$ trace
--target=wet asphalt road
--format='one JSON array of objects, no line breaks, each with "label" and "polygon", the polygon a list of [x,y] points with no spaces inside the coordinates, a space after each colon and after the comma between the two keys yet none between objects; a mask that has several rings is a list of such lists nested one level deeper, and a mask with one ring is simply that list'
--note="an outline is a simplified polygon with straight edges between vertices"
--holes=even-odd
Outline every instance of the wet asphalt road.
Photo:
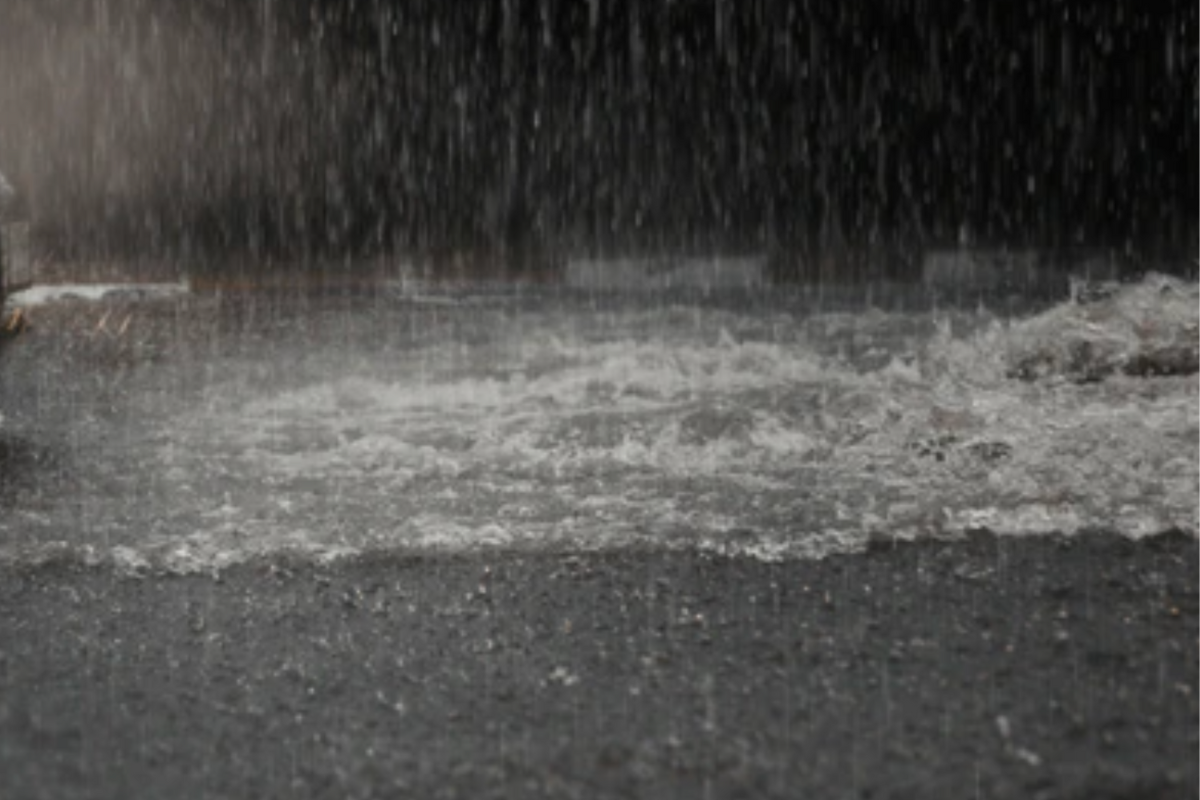
[{"label": "wet asphalt road", "polygon": [[[324,564],[280,553],[208,574],[177,576],[85,564],[80,550],[47,548],[0,564],[0,798],[477,797],[1189,798],[1198,794],[1197,541],[1180,533],[1133,542],[1097,532],[1076,536],[881,543],[866,553],[779,563],[637,548],[591,555],[517,550],[419,556],[384,552]],[[72,464],[85,458],[75,431],[82,416],[100,432],[126,424],[137,397],[190,397],[206,380],[204,369],[158,372],[137,367],[173,359],[229,362],[275,324],[270,307],[244,306],[203,327],[168,306],[139,316],[129,336],[113,335],[121,320],[96,309],[46,311],[39,324],[78,335],[32,338],[7,356],[2,406],[23,434],[0,434],[0,512],[38,492],[56,497],[75,488]],[[371,348],[373,323],[325,303],[313,333]],[[429,307],[420,325],[390,331],[393,338],[445,336],[446,319]],[[278,379],[303,381],[281,364]]]},{"label": "wet asphalt road", "polygon": [[246,564],[213,576],[167,577],[120,575],[64,558],[4,567],[0,574],[0,796],[11,798],[246,797],[521,797],[1188,798],[1197,793],[1197,544],[1176,534],[1137,543],[1097,534],[1071,540],[1041,538],[879,545],[866,554],[778,564],[675,553],[529,554],[427,558],[377,556],[323,566],[281,559]]}]

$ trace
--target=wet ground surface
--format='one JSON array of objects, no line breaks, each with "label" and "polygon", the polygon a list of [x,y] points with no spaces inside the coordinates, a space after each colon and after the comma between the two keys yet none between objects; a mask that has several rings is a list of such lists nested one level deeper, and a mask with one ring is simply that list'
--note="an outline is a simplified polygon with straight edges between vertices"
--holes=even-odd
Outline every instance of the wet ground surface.
[{"label": "wet ground surface", "polygon": [[136,289],[93,301],[67,300],[28,308],[29,330],[9,346],[0,365],[0,456],[4,456],[0,560],[18,559],[51,544],[83,550],[97,561],[186,572],[287,550],[323,555],[402,550],[682,548],[772,558],[807,557],[859,549],[873,534],[912,539],[982,528],[1015,534],[1107,528],[1135,537],[1174,528],[1196,530],[1197,383],[1187,374],[1129,375],[1123,367],[1162,351],[1195,362],[1195,286],[1166,282],[1131,286],[1096,304],[1030,308],[1024,317],[1000,317],[988,309],[861,307],[853,313],[786,296],[645,297],[510,291],[146,296]]},{"label": "wet ground surface", "polygon": [[68,559],[4,568],[0,576],[0,795],[16,798],[234,797],[505,797],[1188,798],[1197,793],[1197,545],[1189,536],[1154,537],[1138,543],[1098,534],[1071,540],[1044,537],[874,546],[867,554],[776,564],[699,555],[628,552],[593,555],[374,557],[324,565],[281,559],[244,564],[215,576],[124,577]]},{"label": "wet ground surface", "polygon": [[[1175,287],[1153,288],[1115,308],[1056,307],[1022,328],[975,311],[816,311],[780,298],[738,303],[508,295],[130,296],[36,307],[0,367],[0,797],[852,797],[1171,798],[1197,795],[1196,385],[1193,376],[1132,377],[1117,368],[1139,342],[1194,344],[1194,302]],[[1036,356],[1037,376],[1011,378],[1002,359],[1009,351]],[[1100,331],[1078,371],[1079,348],[1054,349],[1081,331]]]}]

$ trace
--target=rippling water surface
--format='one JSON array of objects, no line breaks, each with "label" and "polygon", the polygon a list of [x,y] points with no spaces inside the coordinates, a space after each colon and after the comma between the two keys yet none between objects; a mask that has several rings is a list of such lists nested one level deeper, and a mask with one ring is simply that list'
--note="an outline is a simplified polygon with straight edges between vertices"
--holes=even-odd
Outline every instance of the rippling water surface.
[{"label": "rippling water surface", "polygon": [[4,478],[0,483],[0,549],[6,558],[39,558],[56,547],[135,568],[204,569],[263,553],[292,550],[324,557],[368,549],[605,548],[639,545],[704,549],[769,558],[811,557],[859,548],[872,537],[945,536],[981,527],[1016,535],[1106,528],[1134,536],[1197,525],[1198,405],[1196,376],[1186,373],[1196,357],[1198,295],[1196,285],[1152,277],[1103,297],[1002,317],[983,310],[831,311],[779,297],[729,301],[498,292],[418,294],[409,288],[362,297],[115,298],[56,302],[30,310],[35,329],[0,360]]}]

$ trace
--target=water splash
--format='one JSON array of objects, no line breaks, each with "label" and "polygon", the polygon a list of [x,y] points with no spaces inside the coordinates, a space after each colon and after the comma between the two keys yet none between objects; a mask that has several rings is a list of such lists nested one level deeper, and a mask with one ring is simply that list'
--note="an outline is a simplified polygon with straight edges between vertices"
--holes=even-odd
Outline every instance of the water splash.
[{"label": "water splash", "polygon": [[[10,541],[42,541],[78,522],[67,505],[87,505],[86,537],[74,542],[135,568],[208,569],[256,555],[286,551],[324,558],[371,549],[557,548],[583,550],[630,546],[707,549],[766,558],[814,557],[861,548],[873,537],[948,536],[983,527],[1013,535],[1106,528],[1137,537],[1168,528],[1197,528],[1197,387],[1193,378],[1177,375],[1143,376],[1123,367],[1167,345],[1195,346],[1196,286],[1154,277],[1091,303],[1067,302],[1028,319],[1005,320],[981,314],[836,314],[687,307],[593,311],[550,304],[516,314],[501,304],[439,309],[461,334],[363,353],[335,344],[296,343],[285,324],[256,348],[241,350],[171,412],[147,405],[146,429],[123,431],[125,476],[101,484],[99,462],[78,495],[37,511],[26,506],[1,524]],[[1108,368],[1081,375],[1069,342],[1090,342]],[[271,364],[295,364],[285,378],[262,382]],[[1016,373],[1032,357],[1041,366],[1034,376]]]}]

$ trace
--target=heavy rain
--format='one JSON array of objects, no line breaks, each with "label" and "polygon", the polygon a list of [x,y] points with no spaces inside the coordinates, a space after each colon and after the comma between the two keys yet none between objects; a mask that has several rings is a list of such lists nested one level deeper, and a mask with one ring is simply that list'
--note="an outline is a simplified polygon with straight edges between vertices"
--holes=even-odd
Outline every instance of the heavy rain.
[{"label": "heavy rain", "polygon": [[26,797],[212,796],[217,797],[987,797],[1194,796],[1198,787],[1197,529],[1200,524],[1198,14],[1194,4],[662,0],[411,0],[5,0],[0,10],[0,796]]}]

